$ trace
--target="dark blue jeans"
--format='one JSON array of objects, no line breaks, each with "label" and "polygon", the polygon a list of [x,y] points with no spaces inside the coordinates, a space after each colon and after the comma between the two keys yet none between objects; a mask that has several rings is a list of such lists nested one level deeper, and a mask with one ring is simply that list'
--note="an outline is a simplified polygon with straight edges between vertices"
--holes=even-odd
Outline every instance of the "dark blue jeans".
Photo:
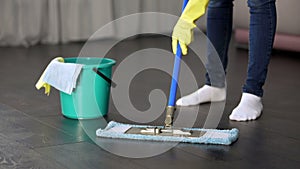
[{"label": "dark blue jeans", "polygon": [[[262,97],[263,93],[263,87],[266,78],[274,39],[274,35],[276,30],[276,11],[275,0],[248,0],[248,5],[250,14],[249,37],[249,55],[247,77],[246,81],[243,87],[243,92],[250,93]],[[227,67],[228,59],[228,54],[227,56],[232,30],[233,0],[210,0],[207,11],[207,35],[212,44],[215,48],[221,61],[225,72]],[[221,87],[225,85],[224,81],[217,80],[213,83],[207,72],[206,77],[206,84],[218,87]]]}]

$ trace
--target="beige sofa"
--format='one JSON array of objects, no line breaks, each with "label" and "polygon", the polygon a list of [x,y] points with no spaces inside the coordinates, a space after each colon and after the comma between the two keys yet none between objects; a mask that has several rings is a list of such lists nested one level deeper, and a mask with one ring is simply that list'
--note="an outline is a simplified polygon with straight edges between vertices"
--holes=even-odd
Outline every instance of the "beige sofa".
[{"label": "beige sofa", "polygon": [[[277,8],[277,29],[275,37],[274,48],[277,49],[287,50],[300,52],[300,0],[277,0],[276,4]],[[234,21],[235,39],[238,44],[248,44],[249,13],[249,9],[247,6],[247,0],[236,0],[234,8]]]}]

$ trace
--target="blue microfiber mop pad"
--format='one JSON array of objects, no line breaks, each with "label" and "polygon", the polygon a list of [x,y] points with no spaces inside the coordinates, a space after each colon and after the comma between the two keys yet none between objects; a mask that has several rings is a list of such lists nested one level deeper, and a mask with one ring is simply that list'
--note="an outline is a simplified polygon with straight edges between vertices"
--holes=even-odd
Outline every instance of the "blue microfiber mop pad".
[{"label": "blue microfiber mop pad", "polygon": [[195,128],[182,128],[186,130],[197,131],[203,131],[207,132],[203,135],[204,136],[191,138],[191,137],[169,136],[150,135],[136,134],[126,134],[125,132],[131,127],[145,128],[148,127],[156,127],[161,128],[164,126],[155,126],[139,125],[135,125],[119,123],[114,121],[112,121],[108,123],[108,125],[103,129],[99,129],[95,132],[98,137],[113,138],[129,139],[138,140],[159,141],[176,142],[177,142],[205,144],[212,144],[229,145],[238,139],[238,129],[234,128],[230,130],[205,129]]}]

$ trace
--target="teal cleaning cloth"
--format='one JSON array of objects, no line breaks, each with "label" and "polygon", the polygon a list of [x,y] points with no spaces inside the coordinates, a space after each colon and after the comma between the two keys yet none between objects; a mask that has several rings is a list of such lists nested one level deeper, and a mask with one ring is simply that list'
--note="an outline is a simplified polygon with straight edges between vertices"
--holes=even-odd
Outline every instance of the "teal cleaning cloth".
[{"label": "teal cleaning cloth", "polygon": [[98,129],[96,132],[97,137],[112,138],[128,139],[137,140],[158,141],[175,142],[192,143],[201,144],[212,144],[229,145],[236,141],[237,140],[239,131],[235,128],[228,130],[209,129],[193,128],[182,128],[186,130],[197,131],[204,131],[205,133],[204,135],[197,137],[193,137],[171,136],[148,135],[138,134],[129,134],[125,133],[126,131],[132,127],[144,128],[149,127],[154,127],[163,128],[163,126],[155,126],[139,125],[135,125],[119,123],[114,121],[112,121],[108,123],[108,125],[103,129]]}]

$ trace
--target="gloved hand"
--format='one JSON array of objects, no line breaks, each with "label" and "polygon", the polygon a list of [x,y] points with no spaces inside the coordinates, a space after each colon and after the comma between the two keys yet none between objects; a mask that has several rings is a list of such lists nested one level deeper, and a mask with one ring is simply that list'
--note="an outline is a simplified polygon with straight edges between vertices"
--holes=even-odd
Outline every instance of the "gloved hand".
[{"label": "gloved hand", "polygon": [[193,28],[197,27],[196,26],[194,23],[190,23],[186,21],[182,20],[184,19],[179,19],[177,23],[174,28],[172,36],[172,45],[173,53],[176,54],[178,41],[181,48],[182,54],[185,55],[187,54],[187,45],[188,45],[192,42],[193,38]]},{"label": "gloved hand", "polygon": [[172,39],[172,45],[173,53],[176,54],[178,40],[182,51],[182,54],[185,55],[187,54],[187,45],[188,45],[192,42],[193,38],[193,30],[196,26],[194,22],[204,14],[206,10],[209,0],[189,0],[189,1],[179,19],[173,30]]}]

